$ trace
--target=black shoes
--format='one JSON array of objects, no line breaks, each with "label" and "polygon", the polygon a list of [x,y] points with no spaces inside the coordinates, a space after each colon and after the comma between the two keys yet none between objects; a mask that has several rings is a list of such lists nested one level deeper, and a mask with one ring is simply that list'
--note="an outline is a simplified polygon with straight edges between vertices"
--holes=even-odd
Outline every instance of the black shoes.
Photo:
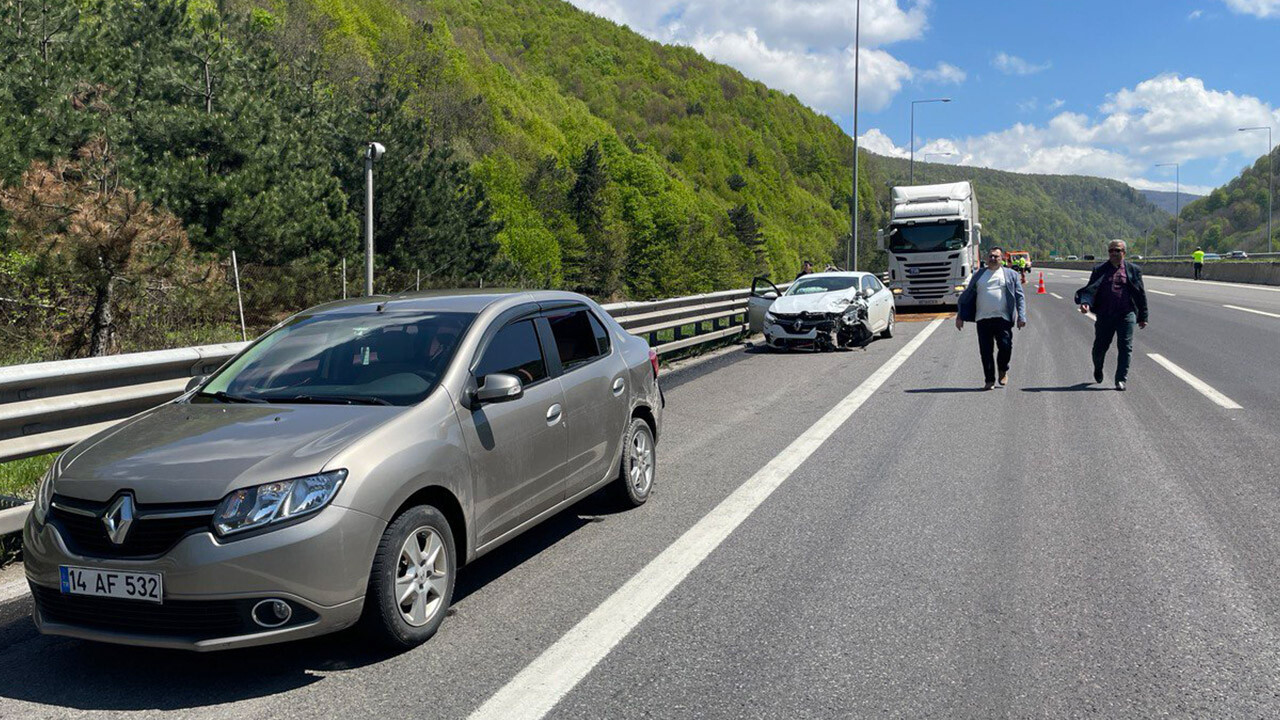
[{"label": "black shoes", "polygon": [[1002,388],[1008,384],[1008,374],[1006,373],[999,377],[998,383]]},{"label": "black shoes", "polygon": [[1102,383],[1104,378],[1103,371],[1101,368],[1094,368],[1094,379],[1096,383]]},{"label": "black shoes", "polygon": [[1126,381],[1116,381],[1115,386],[1116,391],[1126,391]]},{"label": "black shoes", "polygon": [[995,383],[993,382],[986,382],[983,388],[984,391],[988,391],[993,389],[995,387]]}]

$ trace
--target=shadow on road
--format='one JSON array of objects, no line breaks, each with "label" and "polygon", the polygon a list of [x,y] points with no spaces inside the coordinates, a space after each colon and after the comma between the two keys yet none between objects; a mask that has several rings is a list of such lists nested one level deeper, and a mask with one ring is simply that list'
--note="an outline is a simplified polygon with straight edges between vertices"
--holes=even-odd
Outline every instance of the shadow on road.
[{"label": "shadow on road", "polygon": [[974,387],[947,387],[931,388],[909,389],[903,392],[910,394],[937,394],[964,393],[985,392],[984,388],[980,386]]},{"label": "shadow on road", "polygon": [[[0,707],[7,700],[23,701],[47,706],[99,711],[178,710],[207,707],[286,693],[323,681],[323,673],[365,667],[396,657],[394,653],[373,649],[357,631],[349,630],[331,635],[273,646],[202,654],[172,650],[108,645],[71,639],[39,636],[33,627],[29,599],[0,617],[0,637],[7,641],[0,649]],[[489,583],[587,525],[624,509],[607,487],[595,493],[462,570],[455,587],[454,603],[484,588]]]},{"label": "shadow on road", "polygon": [[1073,385],[1052,387],[1023,388],[1021,392],[1030,392],[1034,393],[1047,392],[1111,391],[1111,388],[1097,385],[1089,382],[1082,382]]}]

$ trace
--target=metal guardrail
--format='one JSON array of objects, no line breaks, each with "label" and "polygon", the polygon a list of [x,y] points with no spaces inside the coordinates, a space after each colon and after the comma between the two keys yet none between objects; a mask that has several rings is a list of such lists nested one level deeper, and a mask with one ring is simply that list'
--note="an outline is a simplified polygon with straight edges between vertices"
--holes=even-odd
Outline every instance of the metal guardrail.
[{"label": "metal guardrail", "polygon": [[[233,343],[92,358],[40,363],[0,368],[0,462],[58,451],[143,410],[153,407],[181,394],[191,377],[212,373],[247,344]],[[646,338],[661,356],[742,334],[747,328],[747,288],[648,302],[625,302],[603,306],[627,331]]]}]

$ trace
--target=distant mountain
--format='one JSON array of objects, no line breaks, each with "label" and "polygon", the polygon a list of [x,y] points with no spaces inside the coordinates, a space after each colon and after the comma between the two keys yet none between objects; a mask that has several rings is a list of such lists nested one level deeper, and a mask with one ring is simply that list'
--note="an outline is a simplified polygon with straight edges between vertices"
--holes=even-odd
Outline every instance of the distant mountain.
[{"label": "distant mountain", "polygon": [[1202,196],[1182,192],[1179,199],[1177,192],[1147,190],[1138,190],[1144,197],[1172,217],[1176,212]]},{"label": "distant mountain", "polygon": [[[984,168],[915,162],[915,184],[927,184],[969,180],[974,183],[984,241],[1003,246],[1007,249],[1028,250],[1037,258],[1053,254],[1101,254],[1110,239],[1144,237],[1171,217],[1146,199],[1141,192],[1121,182],[1085,176],[1023,174]],[[889,186],[908,184],[909,160],[868,154],[864,168],[877,192],[877,200],[887,209]]]},{"label": "distant mountain", "polygon": [[[1184,206],[1180,217],[1184,248],[1197,243],[1207,251],[1223,252],[1239,249],[1256,252],[1266,250],[1268,245],[1266,237],[1268,197],[1268,160],[1264,154],[1233,180],[1204,197]],[[1276,183],[1277,196],[1272,199],[1273,211],[1277,213],[1272,222],[1276,245],[1280,247],[1280,194],[1280,183]],[[1280,147],[1276,147],[1273,157],[1276,171],[1280,172]],[[1171,220],[1163,231],[1164,235],[1171,233],[1173,225]]]}]

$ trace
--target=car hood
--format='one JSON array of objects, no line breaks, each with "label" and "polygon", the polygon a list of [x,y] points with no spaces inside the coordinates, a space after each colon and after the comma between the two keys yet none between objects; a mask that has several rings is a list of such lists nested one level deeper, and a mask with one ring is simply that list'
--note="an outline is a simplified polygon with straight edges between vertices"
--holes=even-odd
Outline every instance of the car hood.
[{"label": "car hood", "polygon": [[853,288],[847,290],[778,297],[768,310],[776,314],[823,313],[843,313],[849,306],[856,296],[856,292]]},{"label": "car hood", "polygon": [[233,489],[319,472],[334,454],[402,411],[403,407],[326,405],[251,405],[170,403],[151,410],[89,438],[67,451],[55,489],[58,494],[94,501],[106,501],[121,489],[132,489],[139,504],[217,501]]}]

